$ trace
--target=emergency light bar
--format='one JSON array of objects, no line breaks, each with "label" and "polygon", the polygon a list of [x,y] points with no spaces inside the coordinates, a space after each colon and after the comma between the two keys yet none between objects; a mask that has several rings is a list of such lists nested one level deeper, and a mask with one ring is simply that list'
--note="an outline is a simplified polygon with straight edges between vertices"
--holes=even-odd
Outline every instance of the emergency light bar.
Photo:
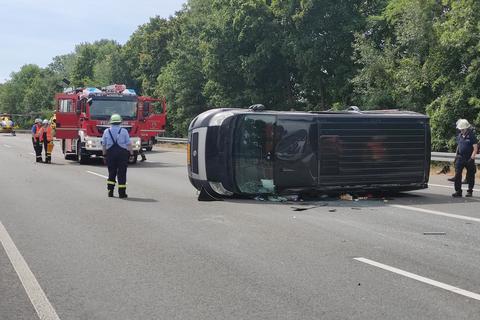
[{"label": "emergency light bar", "polygon": [[83,90],[83,94],[87,94],[86,95],[90,94],[101,93],[102,91],[97,88],[93,87],[88,87]]}]

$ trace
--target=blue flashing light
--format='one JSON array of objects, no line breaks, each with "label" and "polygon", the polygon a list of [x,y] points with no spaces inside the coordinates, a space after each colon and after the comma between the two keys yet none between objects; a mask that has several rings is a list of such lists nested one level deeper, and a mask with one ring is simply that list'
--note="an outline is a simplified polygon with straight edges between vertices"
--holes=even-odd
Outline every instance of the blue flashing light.
[{"label": "blue flashing light", "polygon": [[122,90],[122,94],[127,95],[136,95],[136,94],[135,90],[131,89],[125,89],[123,92]]}]

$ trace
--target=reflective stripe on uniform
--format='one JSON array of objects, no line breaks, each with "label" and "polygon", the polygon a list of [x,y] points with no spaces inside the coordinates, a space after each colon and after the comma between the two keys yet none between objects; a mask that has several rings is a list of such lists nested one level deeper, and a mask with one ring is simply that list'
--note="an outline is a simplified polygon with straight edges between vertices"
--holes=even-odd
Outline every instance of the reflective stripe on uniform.
[{"label": "reflective stripe on uniform", "polygon": [[107,180],[107,184],[110,185],[115,185],[116,183],[116,181],[113,181]]},{"label": "reflective stripe on uniform", "polygon": [[120,185],[119,183],[118,187],[119,189],[122,188],[126,188],[127,187],[125,183],[125,185]]}]

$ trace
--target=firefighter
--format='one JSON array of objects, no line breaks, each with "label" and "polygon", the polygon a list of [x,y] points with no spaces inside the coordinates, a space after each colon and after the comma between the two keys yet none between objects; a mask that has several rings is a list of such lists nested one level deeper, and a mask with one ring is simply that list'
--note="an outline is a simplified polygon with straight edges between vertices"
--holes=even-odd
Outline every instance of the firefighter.
[{"label": "firefighter", "polygon": [[108,197],[113,197],[114,190],[116,182],[118,178],[118,190],[119,198],[127,198],[126,190],[127,170],[129,156],[133,154],[132,144],[127,129],[121,127],[122,117],[118,114],[112,114],[110,120],[111,127],[105,130],[102,137],[102,141],[103,155],[106,159],[109,174],[107,182]]},{"label": "firefighter", "polygon": [[53,131],[51,126],[49,120],[45,119],[42,123],[43,125],[40,129],[40,141],[43,145],[45,152],[45,163],[51,163],[51,155],[53,148]]},{"label": "firefighter", "polygon": [[42,125],[42,120],[38,118],[35,121],[34,125],[33,125],[31,130],[32,134],[32,142],[36,157],[36,162],[42,162],[42,147],[40,143],[40,132]]},{"label": "firefighter", "polygon": [[461,119],[457,121],[456,125],[460,132],[457,138],[457,152],[455,164],[455,193],[452,194],[453,197],[462,197],[462,172],[465,167],[467,169],[466,178],[468,183],[468,187],[466,197],[472,197],[475,180],[476,167],[475,164],[475,158],[478,151],[477,139],[474,131],[469,122],[465,119]]}]

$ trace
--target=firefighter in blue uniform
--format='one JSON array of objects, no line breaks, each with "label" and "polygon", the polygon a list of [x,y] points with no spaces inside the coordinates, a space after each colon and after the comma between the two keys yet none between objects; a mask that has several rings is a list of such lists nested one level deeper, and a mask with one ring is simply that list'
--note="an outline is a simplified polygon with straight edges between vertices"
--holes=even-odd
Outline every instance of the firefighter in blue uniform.
[{"label": "firefighter in blue uniform", "polygon": [[457,120],[457,129],[461,130],[457,138],[457,153],[455,161],[455,193],[452,194],[453,197],[462,197],[462,180],[461,182],[463,168],[466,168],[466,178],[468,185],[466,197],[472,197],[475,180],[476,167],[475,162],[475,158],[478,151],[478,142],[473,129],[468,121],[464,119]]},{"label": "firefighter in blue uniform", "polygon": [[126,179],[129,156],[133,154],[132,145],[127,129],[121,127],[122,120],[121,116],[117,114],[113,114],[110,119],[111,127],[105,130],[102,137],[103,154],[106,159],[106,163],[108,167],[108,174],[109,172],[107,183],[108,197],[113,197],[114,190],[116,183],[116,179],[118,179],[118,188],[119,198],[127,198],[126,189]]}]

